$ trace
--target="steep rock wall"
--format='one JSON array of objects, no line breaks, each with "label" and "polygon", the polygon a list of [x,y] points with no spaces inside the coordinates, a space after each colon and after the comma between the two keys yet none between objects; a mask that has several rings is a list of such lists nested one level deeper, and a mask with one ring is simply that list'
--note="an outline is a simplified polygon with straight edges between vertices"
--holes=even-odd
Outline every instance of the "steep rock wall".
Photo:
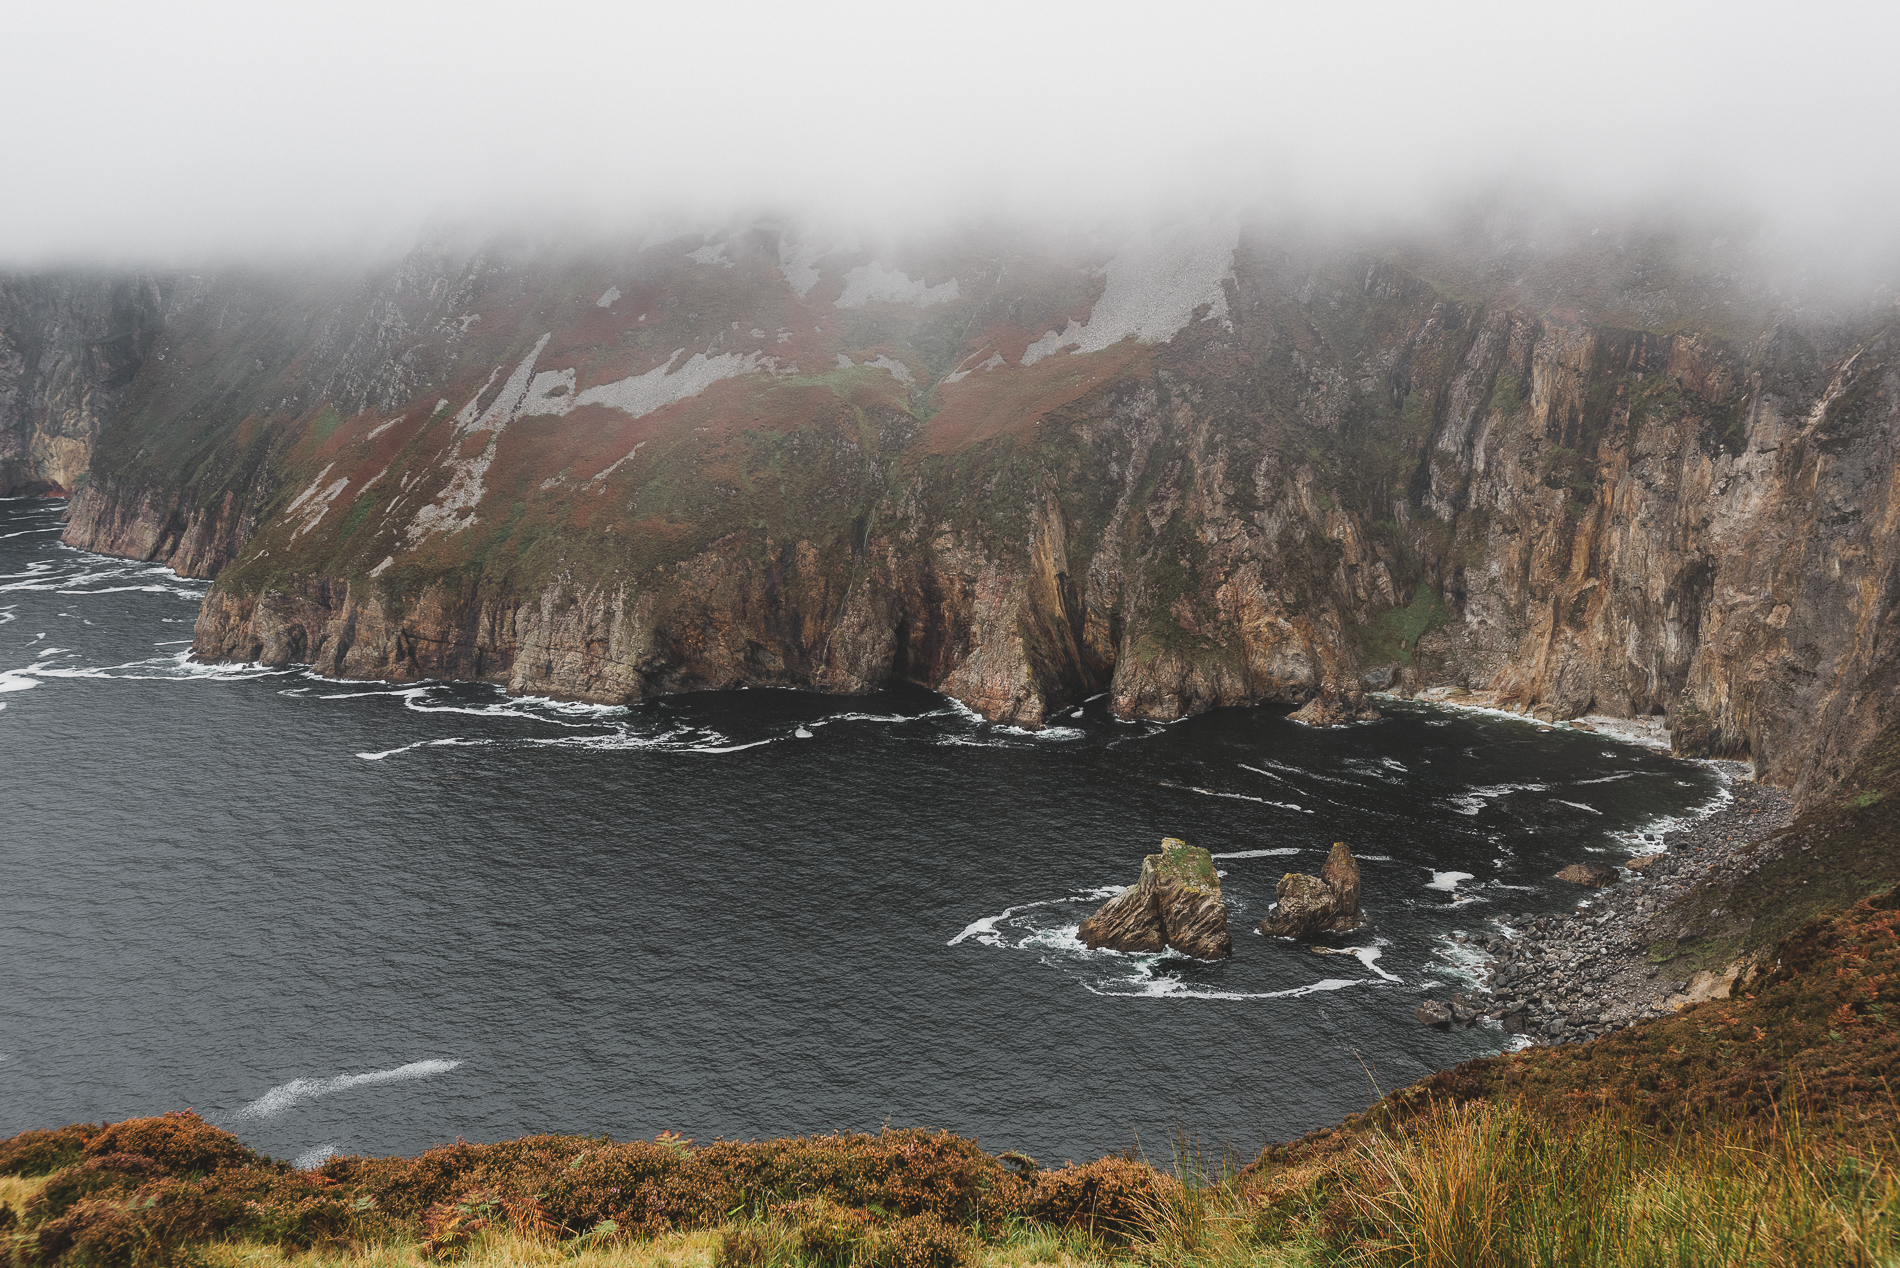
[{"label": "steep rock wall", "polygon": [[[786,238],[760,229],[705,248],[699,239],[604,260],[523,261],[435,252],[312,298],[307,283],[222,282],[181,306],[165,332],[190,374],[144,373],[102,453],[110,461],[75,506],[69,541],[219,574],[196,633],[200,657],[311,663],[345,676],[484,678],[518,691],[616,702],[682,689],[770,684],[859,692],[895,678],[935,686],[992,718],[1030,726],[1104,689],[1121,715],[1167,718],[1226,704],[1303,701],[1329,682],[1465,685],[1542,716],[1667,713],[1679,750],[1753,756],[1772,781],[1819,790],[1892,715],[1894,440],[1900,426],[1890,313],[1835,322],[1737,316],[1697,290],[1701,325],[1629,281],[1595,312],[1450,286],[1374,253],[1303,251],[1240,235],[1215,292],[1198,282],[1178,326],[1117,341],[1091,333],[1129,305],[1124,256],[1004,257],[966,243],[902,265],[921,279],[874,303],[861,293],[905,273],[845,249],[790,271]],[[176,420],[194,411],[218,425],[188,436]]]},{"label": "steep rock wall", "polygon": [[142,367],[160,331],[167,283],[155,278],[60,274],[32,276],[0,276],[0,496],[71,494],[87,471],[101,426]]}]

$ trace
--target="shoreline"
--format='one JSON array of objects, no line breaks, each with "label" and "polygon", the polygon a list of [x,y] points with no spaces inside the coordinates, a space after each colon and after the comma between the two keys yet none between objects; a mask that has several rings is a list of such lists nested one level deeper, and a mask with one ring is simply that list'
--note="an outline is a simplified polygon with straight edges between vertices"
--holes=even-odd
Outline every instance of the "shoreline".
[{"label": "shoreline", "polygon": [[1670,1014],[1687,1004],[1726,996],[1741,966],[1720,974],[1704,971],[1685,981],[1650,949],[1695,936],[1681,903],[1704,881],[1754,865],[1756,847],[1794,822],[1792,799],[1786,791],[1752,782],[1752,768],[1744,763],[1709,761],[1729,779],[1731,798],[1707,815],[1661,834],[1660,850],[1636,854],[1616,869],[1617,882],[1584,894],[1570,914],[1509,913],[1492,918],[1504,932],[1468,937],[1464,943],[1484,956],[1476,1003],[1483,1015],[1525,1041],[1512,1048],[1538,1043],[1581,1042]]}]

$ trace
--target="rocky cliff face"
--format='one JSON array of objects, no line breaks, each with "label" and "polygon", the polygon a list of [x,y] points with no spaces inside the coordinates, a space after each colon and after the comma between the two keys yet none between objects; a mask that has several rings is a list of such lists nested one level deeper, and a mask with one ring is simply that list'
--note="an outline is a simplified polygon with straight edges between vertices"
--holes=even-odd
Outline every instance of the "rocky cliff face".
[{"label": "rocky cliff face", "polygon": [[71,494],[88,471],[99,430],[142,367],[161,328],[166,282],[146,277],[111,277],[70,274],[46,276],[0,276],[0,496]]},{"label": "rocky cliff face", "polygon": [[1682,751],[1753,756],[1768,780],[1823,786],[1891,716],[1895,427],[1900,424],[1892,310],[1800,319],[1717,270],[1635,237],[1561,251],[1318,248],[1216,220],[1113,241],[967,238],[875,250],[764,226],[576,258],[429,250],[359,279],[229,276],[171,299],[163,328],[102,437],[67,540],[218,576],[196,631],[199,656],[304,663],[351,677],[457,676],[506,682],[512,690],[616,702],[679,689],[768,683],[857,692],[897,677],[938,688],[996,719],[1027,725],[1103,689],[1123,716],[1171,717],[1216,706],[1456,682],[1544,716],[1666,713]]}]

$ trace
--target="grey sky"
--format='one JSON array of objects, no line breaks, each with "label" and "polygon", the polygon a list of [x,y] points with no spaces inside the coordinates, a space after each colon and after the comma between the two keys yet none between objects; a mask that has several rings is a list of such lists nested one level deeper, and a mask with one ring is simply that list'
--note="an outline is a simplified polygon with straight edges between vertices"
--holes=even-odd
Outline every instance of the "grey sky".
[{"label": "grey sky", "polygon": [[657,210],[711,216],[766,207],[895,220],[982,212],[1082,215],[1152,203],[1269,199],[1336,216],[1397,215],[1495,179],[1527,180],[1576,200],[1682,202],[1764,214],[1777,226],[1849,243],[1890,233],[1900,189],[1900,109],[1895,92],[1900,6],[1889,4],[1317,4],[1154,3],[758,4],[354,4],[8,4],[0,101],[12,153],[0,215],[0,260],[17,265],[61,259],[157,260],[399,244],[428,219],[544,218],[617,226]]}]

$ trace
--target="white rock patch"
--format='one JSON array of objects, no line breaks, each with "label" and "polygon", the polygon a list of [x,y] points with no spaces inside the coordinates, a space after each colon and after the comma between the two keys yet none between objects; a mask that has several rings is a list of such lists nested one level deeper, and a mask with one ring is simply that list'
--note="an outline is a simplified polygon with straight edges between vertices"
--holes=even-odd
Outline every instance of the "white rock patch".
[{"label": "white rock patch", "polygon": [[936,286],[929,286],[921,279],[913,280],[903,272],[886,270],[874,262],[851,269],[845,276],[844,291],[834,305],[840,308],[856,308],[874,300],[923,307],[956,299],[959,295],[958,282],[953,278]]},{"label": "white rock patch", "polygon": [[324,478],[335,465],[331,463],[321,470],[309,486],[292,501],[286,508],[286,517],[290,516],[301,505],[308,499],[313,496],[321,485]]},{"label": "white rock patch", "polygon": [[909,368],[904,364],[885,355],[881,355],[865,363],[869,366],[884,369],[901,383],[908,387],[915,387],[915,380]]},{"label": "white rock patch", "polygon": [[535,362],[551,337],[551,333],[544,334],[507,380],[487,409],[477,414],[483,392],[478,392],[454,418],[451,435],[454,441],[483,430],[489,431],[489,440],[481,455],[452,461],[450,481],[435,501],[419,510],[405,533],[412,550],[433,533],[461,531],[475,522],[474,510],[486,492],[483,479],[497,452],[498,441],[507,424],[519,415],[529,393]]},{"label": "white rock patch", "polygon": [[[1007,363],[1000,352],[992,352],[991,356],[973,369],[977,370],[989,371]],[[946,384],[956,383],[969,376],[975,370],[969,369],[963,369],[946,376],[944,380]]]},{"label": "white rock patch", "polygon": [[1140,236],[1127,244],[1107,265],[1105,289],[1084,324],[1071,319],[1062,331],[1050,331],[1026,348],[1021,364],[1029,366],[1071,344],[1081,353],[1100,351],[1131,336],[1145,343],[1163,342],[1191,323],[1196,308],[1211,305],[1210,318],[1229,316],[1222,281],[1231,275],[1233,254],[1238,244],[1238,219],[1230,217],[1219,220],[1195,222]]},{"label": "white rock patch", "polygon": [[820,279],[820,271],[816,266],[823,253],[819,248],[808,244],[792,247],[782,236],[778,247],[779,269],[788,284],[802,300]]},{"label": "white rock patch", "polygon": [[295,518],[300,514],[304,522],[292,532],[292,540],[314,528],[324,517],[336,499],[351,482],[347,476],[340,478],[318,492],[316,487],[334,464],[329,464],[310,488],[306,489],[286,510],[286,519]]},{"label": "white rock patch", "polygon": [[540,415],[563,415],[571,408],[576,381],[576,369],[570,368],[557,371],[543,371],[534,376],[519,411],[519,416]]},{"label": "white rock patch", "polygon": [[609,308],[621,298],[621,293],[616,286],[610,286],[596,301],[597,307]]},{"label": "white rock patch", "polygon": [[717,264],[728,268],[733,267],[735,262],[725,257],[725,242],[709,244],[687,254],[687,258],[703,264]]},{"label": "white rock patch", "polygon": [[643,374],[589,388],[570,399],[576,404],[597,404],[620,410],[634,417],[641,417],[676,401],[699,394],[714,383],[754,371],[772,362],[757,352],[745,354],[729,353],[709,358],[703,354],[696,354],[674,371],[673,366],[685,352],[679,348],[667,362]]}]

